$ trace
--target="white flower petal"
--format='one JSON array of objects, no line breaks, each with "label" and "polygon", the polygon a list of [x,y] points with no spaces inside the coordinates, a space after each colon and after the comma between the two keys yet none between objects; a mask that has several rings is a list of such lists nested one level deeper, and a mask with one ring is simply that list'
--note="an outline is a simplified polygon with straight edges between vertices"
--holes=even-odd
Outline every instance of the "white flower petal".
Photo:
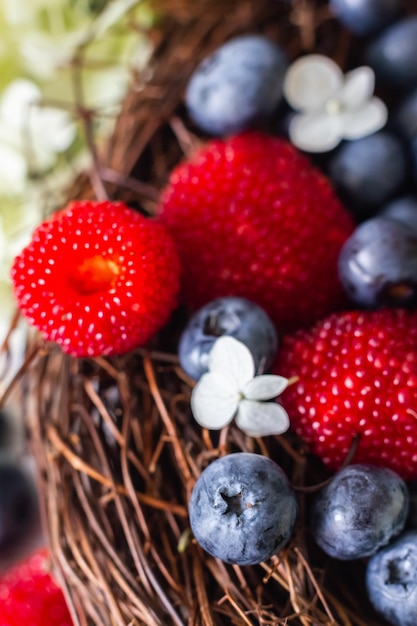
[{"label": "white flower petal", "polygon": [[280,434],[286,431],[289,426],[289,420],[288,415],[283,407],[277,403],[273,402],[264,403],[248,400],[242,400],[239,404],[238,413],[236,417],[236,423],[240,429],[244,431],[247,435],[255,437]]},{"label": "white flower petal", "polygon": [[374,97],[360,108],[344,114],[343,137],[349,140],[356,140],[371,134],[379,130],[386,124],[388,116],[388,111],[386,105],[378,98]]},{"label": "white flower petal", "polygon": [[343,85],[343,74],[338,65],[329,58],[323,55],[312,54],[302,57],[291,64],[286,74],[284,81],[284,94],[288,102],[294,109],[308,112],[316,110],[322,107],[327,99],[334,95],[337,90]]},{"label": "white flower petal", "polygon": [[26,161],[20,152],[9,146],[5,145],[0,145],[0,193],[7,195],[9,194],[20,193],[24,190],[27,178],[27,165]]},{"label": "white flower petal", "polygon": [[343,136],[344,129],[342,116],[338,114],[330,115],[325,112],[315,113],[294,116],[289,126],[289,136],[292,143],[300,149],[311,153],[326,152],[336,147],[340,142]]},{"label": "white flower petal", "polygon": [[30,112],[30,118],[29,139],[46,151],[53,153],[60,153],[66,150],[72,143],[75,137],[76,132],[76,128],[67,112],[51,107],[35,107]]},{"label": "white flower petal", "polygon": [[41,91],[35,83],[26,79],[16,79],[10,83],[3,93],[0,108],[0,113],[2,121],[20,133],[27,125],[27,121],[30,109],[40,101],[41,97]]},{"label": "white flower petal", "polygon": [[350,71],[345,76],[345,82],[339,91],[336,97],[339,99],[344,108],[350,109],[354,108],[370,99],[374,91],[375,77],[373,70],[367,66],[363,66]]},{"label": "white flower petal", "polygon": [[[208,367],[210,371],[215,372],[221,376],[226,380],[231,381],[229,388],[230,391],[239,391],[244,384],[254,377],[255,371],[254,361],[251,352],[243,343],[232,337],[228,336],[222,336],[216,340],[211,351],[209,356]],[[231,389],[231,385],[234,385],[234,389]]]},{"label": "white flower petal", "polygon": [[192,391],[191,400],[191,407],[193,415],[196,421],[203,427],[216,430],[224,427],[233,419],[238,407],[239,396],[237,392],[230,389],[223,377],[215,372],[210,372],[203,375]]},{"label": "white flower petal", "polygon": [[269,400],[278,396],[288,385],[288,379],[277,375],[261,375],[254,378],[244,385],[241,391],[245,398],[249,400]]}]

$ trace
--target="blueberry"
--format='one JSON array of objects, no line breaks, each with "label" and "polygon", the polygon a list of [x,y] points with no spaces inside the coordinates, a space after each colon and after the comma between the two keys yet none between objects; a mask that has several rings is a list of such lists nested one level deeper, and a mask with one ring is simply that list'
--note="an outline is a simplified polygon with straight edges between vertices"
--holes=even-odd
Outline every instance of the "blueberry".
[{"label": "blueberry", "polygon": [[333,479],[320,492],[313,502],[311,514],[311,529],[316,542],[328,555],[341,560],[349,560],[370,556],[402,530],[405,524],[408,512],[409,498],[405,483],[396,473],[388,469],[365,464],[357,464],[348,466],[337,473]]},{"label": "blueberry", "polygon": [[20,543],[26,539],[27,535],[32,529],[37,521],[38,506],[36,493],[33,482],[28,473],[15,463],[8,460],[1,460],[0,465],[0,555],[7,555],[12,551],[20,548]]},{"label": "blueberry", "polygon": [[271,114],[276,108],[282,97],[283,81],[288,64],[287,58],[281,49],[266,37],[259,35],[243,35],[226,42],[199,65],[192,75],[186,90],[185,101],[189,115],[200,129],[214,135],[234,134],[248,127],[253,121]]},{"label": "blueberry", "polygon": [[417,530],[417,494],[416,487],[414,484],[414,488],[410,490],[409,494],[410,498],[409,514],[408,515],[406,527],[410,529],[414,529]]},{"label": "blueberry", "polygon": [[380,216],[389,218],[397,221],[403,224],[408,228],[410,228],[414,231],[417,231],[417,197],[412,195],[405,196],[402,196],[383,206],[379,214]]},{"label": "blueberry", "polygon": [[11,425],[10,420],[8,415],[4,409],[0,409],[0,449],[6,450],[11,436]]},{"label": "blueberry", "polygon": [[364,209],[371,210],[386,201],[401,185],[405,179],[407,171],[407,160],[404,148],[400,140],[395,136],[385,131],[381,131],[364,138],[346,143],[337,150],[329,165],[329,175],[337,190],[354,212],[360,215]]},{"label": "blueberry", "polygon": [[396,132],[400,133],[403,138],[410,141],[417,133],[417,89],[414,89],[406,98],[401,101],[395,113],[393,122]]},{"label": "blueberry", "polygon": [[194,486],[189,505],[190,524],[195,537],[204,550],[213,556],[229,563],[240,565],[248,565],[260,563],[275,554],[288,542],[294,527],[297,511],[296,497],[283,471],[276,463],[264,456],[250,453],[235,453],[217,459],[204,470]]},{"label": "blueberry", "polygon": [[399,14],[401,10],[402,4],[401,0],[329,0],[329,6],[337,18],[348,30],[357,35],[366,35],[374,32],[385,26]]},{"label": "blueberry", "polygon": [[385,30],[370,44],[366,52],[366,61],[374,70],[377,78],[389,85],[398,86],[409,88],[417,84],[417,15],[415,15],[401,20]]},{"label": "blueberry", "polygon": [[376,609],[392,626],[416,626],[417,622],[417,531],[410,531],[403,534],[394,542],[377,552],[368,562],[366,574],[366,585],[369,598]]},{"label": "blueberry", "polygon": [[417,184],[417,132],[414,137],[411,139],[410,144],[410,150],[411,164],[412,174],[414,178],[415,183]]},{"label": "blueberry", "polygon": [[246,345],[253,355],[256,370],[266,371],[272,363],[277,350],[278,339],[274,325],[264,310],[254,303],[246,299],[238,297],[223,297],[212,301],[203,307],[192,316],[181,336],[178,349],[180,363],[185,372],[193,379],[198,380],[207,370],[208,356],[216,339],[223,335],[228,335],[237,339]]},{"label": "blueberry", "polygon": [[340,280],[346,292],[352,301],[361,306],[369,308],[377,308],[383,306],[404,306],[414,304],[417,299],[417,230],[412,229],[400,221],[387,217],[378,216],[364,222],[358,226],[342,247],[339,257],[338,267]]}]

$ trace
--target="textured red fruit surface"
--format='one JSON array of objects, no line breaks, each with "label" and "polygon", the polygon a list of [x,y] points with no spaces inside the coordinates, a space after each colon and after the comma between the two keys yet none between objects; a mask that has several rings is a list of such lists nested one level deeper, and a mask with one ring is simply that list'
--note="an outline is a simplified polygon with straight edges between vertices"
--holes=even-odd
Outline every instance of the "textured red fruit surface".
[{"label": "textured red fruit surface", "polygon": [[121,203],[76,201],[36,228],[31,242],[14,261],[11,274],[18,306],[30,323],[40,330],[46,338],[60,344],[64,351],[75,356],[90,356],[120,354],[146,343],[165,323],[176,304],[179,287],[179,260],[171,237],[162,224],[144,217]]},{"label": "textured red fruit surface", "polygon": [[288,411],[292,428],[302,437],[329,468],[336,469],[343,463],[350,449],[354,435],[361,435],[354,462],[364,461],[388,467],[397,472],[405,479],[417,479],[417,313],[396,309],[369,312],[353,312],[334,314],[319,322],[309,331],[302,330],[285,338],[274,370],[285,376],[298,375],[299,381],[284,392],[280,399]]},{"label": "textured red fruit surface", "polygon": [[353,229],[352,219],[338,201],[326,178],[303,156],[286,141],[256,133],[244,133],[223,141],[218,139],[207,144],[193,158],[175,169],[161,198],[160,215],[176,241],[183,267],[183,299],[194,309],[219,296],[235,295],[249,298],[265,308],[279,329],[304,325],[342,307],[345,301],[337,275],[337,258],[342,245]]},{"label": "textured red fruit surface", "polygon": [[15,566],[0,578],[0,626],[72,626],[73,623],[63,594],[47,570],[48,560],[48,554],[46,550],[41,550],[36,552],[23,562]]}]

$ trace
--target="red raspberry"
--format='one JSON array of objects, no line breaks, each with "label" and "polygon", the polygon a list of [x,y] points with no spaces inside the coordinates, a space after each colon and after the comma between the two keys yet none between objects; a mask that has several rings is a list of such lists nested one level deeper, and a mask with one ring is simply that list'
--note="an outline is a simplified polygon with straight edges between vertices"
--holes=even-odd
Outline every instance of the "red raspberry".
[{"label": "red raspberry", "polygon": [[328,467],[338,469],[348,454],[354,436],[360,432],[359,445],[354,458],[354,462],[367,462],[391,468],[405,479],[417,480],[417,313],[398,309],[389,309],[371,312],[353,312],[334,314],[319,322],[309,331],[302,330],[285,338],[274,371],[285,376],[299,376],[299,381],[284,392],[280,399],[289,414],[292,428],[306,441]]},{"label": "red raspberry", "polygon": [[47,569],[48,561],[48,552],[44,550],[39,550],[22,562],[12,568],[0,577],[0,626],[72,626],[73,623],[62,591],[56,584]]},{"label": "red raspberry", "polygon": [[31,242],[14,261],[11,274],[18,306],[31,323],[43,333],[47,339],[57,342],[64,351],[75,356],[90,356],[120,354],[144,344],[164,325],[175,305],[179,284],[179,261],[171,238],[162,225],[137,213],[121,203],[76,201],[36,228]]},{"label": "red raspberry", "polygon": [[342,307],[345,301],[337,274],[337,260],[341,246],[353,230],[353,221],[337,199],[326,178],[303,156],[286,141],[257,133],[243,133],[229,139],[211,141],[189,161],[176,168],[162,196],[160,210],[161,217],[176,241],[183,267],[183,298],[192,308],[198,307],[217,297],[232,295],[249,298],[267,311],[279,329],[306,325],[326,314]]}]

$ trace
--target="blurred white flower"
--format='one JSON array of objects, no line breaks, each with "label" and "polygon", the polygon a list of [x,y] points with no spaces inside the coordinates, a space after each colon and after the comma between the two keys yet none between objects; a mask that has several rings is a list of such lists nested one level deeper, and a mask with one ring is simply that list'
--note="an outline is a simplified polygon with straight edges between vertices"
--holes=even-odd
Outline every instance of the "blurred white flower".
[{"label": "blurred white flower", "polygon": [[1,128],[0,131],[0,193],[11,194],[18,194],[22,193],[25,187],[27,179],[27,163],[20,151],[12,145],[7,145],[1,135]]},{"label": "blurred white flower", "polygon": [[223,336],[216,340],[209,355],[208,372],[203,375],[193,390],[191,398],[191,408],[195,419],[203,427],[215,430],[223,428],[234,419],[238,427],[250,436],[256,437],[282,433],[289,428],[289,418],[283,407],[275,402],[264,402],[277,396],[289,385],[289,380],[283,377],[272,375],[255,376],[255,366],[251,352],[243,343],[229,336]]},{"label": "blurred white flower", "polygon": [[0,101],[0,140],[2,145],[0,151],[0,161],[2,165],[2,172],[0,178],[0,192],[20,192],[24,188],[29,167],[40,173],[55,164],[57,154],[64,152],[73,142],[76,132],[76,126],[67,112],[55,108],[42,106],[41,101],[42,96],[40,90],[34,82],[24,79],[16,79],[6,88]]},{"label": "blurred white flower", "polygon": [[288,68],[284,83],[284,93],[288,102],[299,114],[294,115],[289,127],[289,135],[291,142],[299,148],[308,152],[326,152],[336,147],[342,139],[352,140],[359,139],[375,132],[384,126],[387,120],[387,106],[378,98],[373,96],[375,78],[373,70],[365,65],[348,72],[345,76],[337,64],[329,58],[323,55],[312,54],[299,58]]}]

